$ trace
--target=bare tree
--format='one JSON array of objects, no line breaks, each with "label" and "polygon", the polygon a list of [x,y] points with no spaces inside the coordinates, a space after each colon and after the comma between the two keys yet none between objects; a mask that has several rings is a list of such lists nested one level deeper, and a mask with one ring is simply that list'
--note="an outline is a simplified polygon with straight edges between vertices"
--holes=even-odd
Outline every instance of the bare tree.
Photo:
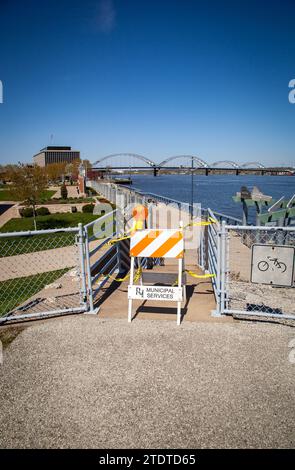
[{"label": "bare tree", "polygon": [[11,181],[11,176],[17,167],[17,165],[7,164],[9,165],[1,165],[0,168],[0,178],[4,180],[5,181]]},{"label": "bare tree", "polygon": [[85,168],[89,170],[93,169],[92,168],[92,163],[87,159],[83,159],[82,162]]}]

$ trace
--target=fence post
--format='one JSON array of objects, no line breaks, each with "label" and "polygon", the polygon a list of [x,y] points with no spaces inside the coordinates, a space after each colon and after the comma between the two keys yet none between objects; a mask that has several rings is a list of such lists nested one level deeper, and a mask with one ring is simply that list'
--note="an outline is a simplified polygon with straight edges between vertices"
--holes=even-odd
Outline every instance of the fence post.
[{"label": "fence post", "polygon": [[205,256],[204,263],[204,269],[207,270],[209,269],[209,242],[210,244],[209,237],[209,226],[205,226],[204,229],[204,238],[203,240]]},{"label": "fence post", "polygon": [[86,264],[87,270],[88,286],[88,290],[89,308],[89,312],[87,313],[96,313],[94,310],[93,294],[92,287],[92,280],[90,263],[89,242],[89,241],[88,228],[84,229],[85,240],[85,244]]},{"label": "fence post", "polygon": [[204,230],[202,226],[200,229],[200,236],[199,253],[199,264],[202,269],[204,269]]},{"label": "fence post", "polygon": [[[115,226],[114,228],[114,232],[116,235],[116,237],[120,237],[124,232],[124,221],[122,224],[122,219],[124,211],[124,209],[122,206],[122,198],[117,192],[116,203],[117,210],[115,213],[115,218],[114,222]],[[117,262],[119,269],[119,273],[123,272],[122,271],[122,266],[121,251],[122,247],[121,246],[121,241],[116,244],[115,250],[116,249]],[[124,202],[124,197],[123,200]]]},{"label": "fence post", "polygon": [[84,243],[83,228],[82,223],[78,223],[78,231],[79,229],[78,236],[78,241],[80,260],[81,278],[82,284],[81,288],[83,301],[83,305],[85,306],[85,311],[87,308],[87,294],[86,279],[85,264],[85,260]]},{"label": "fence post", "polygon": [[226,223],[223,219],[222,221],[221,228],[221,250],[220,281],[220,290],[221,294],[220,307],[220,313],[223,314],[225,309],[225,284],[226,262],[226,229],[225,227]]},{"label": "fence post", "polygon": [[148,220],[149,228],[154,228],[154,224],[153,219],[154,215],[153,210],[154,206],[153,203],[149,202],[148,205]]},{"label": "fence post", "polygon": [[[212,311],[212,316],[221,316],[221,311],[220,307],[221,299],[221,283],[220,281],[221,277],[220,273],[221,269],[221,233],[220,229],[217,233],[217,249],[216,270],[216,285],[217,291],[216,306],[216,310]],[[207,251],[208,249],[209,248],[207,244]]]}]

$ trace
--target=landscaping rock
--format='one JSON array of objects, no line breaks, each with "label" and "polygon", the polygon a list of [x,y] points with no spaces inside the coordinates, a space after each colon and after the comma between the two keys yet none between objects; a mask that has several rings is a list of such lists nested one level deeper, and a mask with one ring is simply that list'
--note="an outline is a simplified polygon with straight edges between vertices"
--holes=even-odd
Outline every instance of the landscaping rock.
[{"label": "landscaping rock", "polygon": [[46,291],[48,289],[60,289],[62,288],[62,284],[60,283],[54,283],[50,284],[46,286],[45,287]]}]

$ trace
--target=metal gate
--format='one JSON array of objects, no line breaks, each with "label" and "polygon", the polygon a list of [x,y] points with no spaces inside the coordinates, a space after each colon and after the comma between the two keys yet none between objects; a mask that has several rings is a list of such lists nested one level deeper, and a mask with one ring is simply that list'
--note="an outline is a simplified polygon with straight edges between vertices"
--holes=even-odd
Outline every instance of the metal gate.
[{"label": "metal gate", "polygon": [[[249,226],[239,226],[227,225],[223,221],[219,234],[220,263],[219,276],[220,281],[219,298],[219,314],[229,314],[244,317],[267,317],[273,319],[295,320],[295,301],[294,266],[289,286],[280,285],[280,280],[275,284],[259,282],[252,282],[251,275],[254,264],[252,258],[252,249],[254,245],[268,249],[274,249],[274,247],[291,247],[291,253],[293,253],[292,247],[295,247],[295,227]],[[285,268],[279,260],[269,257],[268,262],[264,261],[265,267],[281,278]],[[290,263],[294,263],[293,258]]]},{"label": "metal gate", "polygon": [[119,252],[119,248],[117,245],[111,246],[107,246],[111,239],[115,236],[117,231],[116,219],[117,209],[106,214],[94,221],[84,226],[86,264],[87,280],[87,288],[90,313],[96,313],[96,308],[99,296],[104,286],[113,274],[121,272],[121,266]]},{"label": "metal gate", "polygon": [[74,228],[5,233],[0,233],[0,324],[10,321],[25,319],[39,318],[62,314],[83,312],[87,310],[86,276],[85,269],[83,243],[83,228],[82,224]]}]

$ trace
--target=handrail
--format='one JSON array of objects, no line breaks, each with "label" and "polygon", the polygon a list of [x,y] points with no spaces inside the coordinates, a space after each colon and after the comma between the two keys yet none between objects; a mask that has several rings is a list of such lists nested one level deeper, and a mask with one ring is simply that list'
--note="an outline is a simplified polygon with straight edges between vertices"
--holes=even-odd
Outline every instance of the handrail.
[{"label": "handrail", "polygon": [[89,223],[84,225],[84,229],[87,229],[91,227],[99,220],[101,222],[103,221],[112,214],[114,215],[118,210],[116,209],[114,210],[109,212],[100,217],[99,216],[93,221]]},{"label": "handrail", "polygon": [[242,219],[235,218],[235,217],[224,214],[214,210],[212,210],[212,212],[216,217],[216,215],[220,217],[228,220],[232,220],[238,223],[242,223]]},{"label": "handrail", "polygon": [[142,192],[142,195],[145,197],[151,196],[154,197],[159,200],[165,200],[169,202],[172,202],[183,205],[190,206],[190,204],[183,201],[176,200],[172,198],[168,198],[168,197],[153,193],[149,192]]},{"label": "handrail", "polygon": [[227,229],[244,230],[249,230],[268,231],[277,231],[275,232],[282,231],[294,231],[294,226],[264,226],[238,225],[225,225],[226,230]]},{"label": "handrail", "polygon": [[79,228],[77,225],[77,227],[73,227],[57,229],[48,229],[32,231],[30,231],[32,230],[16,232],[18,231],[12,232],[1,232],[0,234],[0,238],[4,238],[18,236],[35,236],[44,234],[59,233],[74,233],[78,232]]},{"label": "handrail", "polygon": [[[112,184],[114,183],[108,183],[109,186],[112,186],[112,188],[120,188],[123,192],[140,196],[145,197],[151,197],[156,199],[159,201],[163,201],[169,203],[173,203],[180,204],[189,210],[190,206],[190,203],[173,199],[162,195],[151,192],[146,192],[137,187],[129,188],[125,187],[127,186]],[[219,219],[224,219],[229,222],[231,221],[235,224],[241,224],[243,220],[238,218],[207,208],[201,208],[201,212],[206,212],[210,209],[215,217]],[[103,183],[97,183],[98,187]]]}]

